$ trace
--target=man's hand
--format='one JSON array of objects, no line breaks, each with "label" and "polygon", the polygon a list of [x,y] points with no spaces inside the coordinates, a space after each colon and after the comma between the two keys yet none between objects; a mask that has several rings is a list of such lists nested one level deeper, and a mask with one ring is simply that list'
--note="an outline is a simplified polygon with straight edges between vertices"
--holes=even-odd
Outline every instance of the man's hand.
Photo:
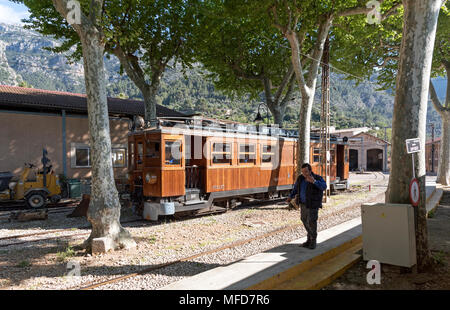
[{"label": "man's hand", "polygon": [[312,177],[311,173],[310,175],[306,177],[306,181],[311,182],[309,183],[314,183],[315,181],[316,180]]}]

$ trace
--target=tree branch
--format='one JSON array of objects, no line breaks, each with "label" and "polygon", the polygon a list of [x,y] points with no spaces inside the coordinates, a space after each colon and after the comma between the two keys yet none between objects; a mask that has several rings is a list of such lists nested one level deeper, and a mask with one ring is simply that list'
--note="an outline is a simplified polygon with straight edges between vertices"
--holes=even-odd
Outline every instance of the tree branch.
[{"label": "tree branch", "polygon": [[380,68],[384,68],[388,63],[389,60],[399,61],[399,57],[397,56],[386,56],[384,59],[382,64],[380,65],[376,64],[376,66]]},{"label": "tree branch", "polygon": [[317,38],[313,51],[312,56],[312,61],[308,75],[307,87],[313,88],[313,84],[316,79],[318,73],[318,69],[321,61],[325,43],[331,24],[332,20],[332,16],[326,16],[324,21],[322,21],[319,27]]},{"label": "tree branch", "polygon": [[268,8],[269,17],[271,12],[273,15],[274,21],[273,26],[280,30],[281,31],[283,35],[288,31],[290,30],[289,25],[287,26],[282,26],[280,23],[277,12],[277,8],[275,4]]},{"label": "tree branch", "polygon": [[266,100],[266,104],[269,108],[273,108],[274,103],[273,99],[271,95],[271,84],[272,84],[270,79],[264,76],[262,80],[264,88],[264,92]]},{"label": "tree branch", "polygon": [[[80,23],[74,23],[69,25],[77,32],[81,39],[87,32],[94,30],[99,33],[102,32],[96,26],[94,19],[94,23],[91,19],[93,17],[91,16],[92,12],[90,12],[89,19],[85,14],[84,15],[80,8],[79,16],[80,14]],[[63,16],[68,23],[68,14],[73,13],[71,7],[69,11],[68,4],[68,0],[52,0],[53,5],[58,12]],[[98,13],[102,13],[101,12],[103,5],[103,0],[91,0],[91,6],[90,11],[93,11],[93,3],[96,3],[98,6]]]},{"label": "tree branch", "polygon": [[400,2],[396,4],[390,9],[382,15],[381,20],[382,21],[386,20],[389,17],[393,15],[397,12],[398,8],[400,8],[402,6],[402,2],[400,0]]},{"label": "tree branch", "polygon": [[229,67],[233,70],[234,74],[242,78],[250,80],[262,80],[264,79],[264,75],[262,74],[255,75],[254,73],[249,73],[243,70],[237,63],[233,62],[232,63],[225,60],[226,63],[228,63]]},{"label": "tree branch", "polygon": [[437,94],[431,79],[430,78],[429,85],[429,93],[434,107],[438,113],[442,116],[444,115],[445,109],[438,98]]},{"label": "tree branch", "polygon": [[139,64],[137,57],[131,54],[126,54],[118,43],[115,48],[111,50],[119,60],[125,71],[127,75],[136,85],[142,92],[147,91],[149,86],[145,78],[145,74]]},{"label": "tree branch", "polygon": [[294,69],[292,64],[291,64],[286,74],[285,74],[281,83],[278,87],[276,94],[275,92],[274,100],[275,102],[279,102],[279,100],[283,91],[292,78],[293,76],[295,79]]},{"label": "tree branch", "polygon": [[288,102],[289,102],[291,98],[290,98],[293,92],[295,84],[294,82],[295,80],[295,76],[293,73],[289,81],[288,88],[288,89],[283,99],[280,104],[281,107],[284,108]]}]

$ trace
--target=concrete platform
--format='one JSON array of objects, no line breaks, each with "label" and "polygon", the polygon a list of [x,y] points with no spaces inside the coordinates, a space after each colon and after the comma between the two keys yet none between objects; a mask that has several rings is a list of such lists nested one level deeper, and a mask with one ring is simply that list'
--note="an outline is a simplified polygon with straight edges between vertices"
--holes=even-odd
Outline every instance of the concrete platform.
[{"label": "concrete platform", "polygon": [[[362,248],[362,233],[361,218],[357,218],[318,233],[317,249],[311,250],[298,246],[306,241],[306,237],[301,238],[259,254],[254,255],[234,263],[213,269],[165,286],[161,290],[233,290],[256,289],[318,289],[326,285],[339,276],[348,268],[362,257],[354,253]],[[427,183],[427,210],[437,206],[442,195],[442,189],[436,191],[436,184]]]},{"label": "concrete platform", "polygon": [[[316,249],[312,250],[298,246],[306,241],[306,237],[298,239],[286,244],[252,256],[229,265],[213,269],[171,284],[161,289],[164,290],[219,290],[223,289],[234,290],[232,289],[241,290],[250,288],[255,289],[264,281],[269,281],[274,285],[285,280],[279,275],[285,272],[291,272],[291,269],[297,267],[303,263],[305,267],[309,267],[331,257],[334,249],[338,248],[341,245],[357,241],[362,232],[361,223],[361,219],[357,218],[323,231],[318,234],[317,245]],[[268,287],[267,282],[263,287]]]},{"label": "concrete platform", "polygon": [[428,238],[430,250],[435,251],[441,251],[449,253],[450,251],[450,198],[448,192],[450,188],[447,191],[446,197],[442,199],[441,203],[436,206],[433,217],[427,219]]}]

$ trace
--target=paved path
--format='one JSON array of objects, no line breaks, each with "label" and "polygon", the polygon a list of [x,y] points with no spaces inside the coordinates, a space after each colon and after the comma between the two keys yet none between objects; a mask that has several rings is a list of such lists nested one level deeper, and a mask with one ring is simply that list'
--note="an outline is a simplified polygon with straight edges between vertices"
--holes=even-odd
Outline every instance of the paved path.
[{"label": "paved path", "polygon": [[428,229],[429,245],[431,250],[438,251],[442,251],[450,253],[450,189],[446,189],[438,206],[432,218],[428,218]]}]

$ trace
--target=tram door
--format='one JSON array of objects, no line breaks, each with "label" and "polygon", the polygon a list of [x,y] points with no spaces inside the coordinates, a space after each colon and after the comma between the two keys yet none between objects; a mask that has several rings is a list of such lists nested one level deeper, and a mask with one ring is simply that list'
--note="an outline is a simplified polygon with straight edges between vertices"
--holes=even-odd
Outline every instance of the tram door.
[{"label": "tram door", "polygon": [[342,180],[343,179],[345,179],[345,164],[344,160],[345,154],[345,145],[340,145],[338,144],[336,148],[336,177],[338,177]]},{"label": "tram door", "polygon": [[203,153],[204,147],[205,142],[206,144],[206,138],[199,136],[185,135],[185,153],[186,167],[185,165],[186,173],[186,189],[203,189],[203,184],[206,161],[205,157]]}]

